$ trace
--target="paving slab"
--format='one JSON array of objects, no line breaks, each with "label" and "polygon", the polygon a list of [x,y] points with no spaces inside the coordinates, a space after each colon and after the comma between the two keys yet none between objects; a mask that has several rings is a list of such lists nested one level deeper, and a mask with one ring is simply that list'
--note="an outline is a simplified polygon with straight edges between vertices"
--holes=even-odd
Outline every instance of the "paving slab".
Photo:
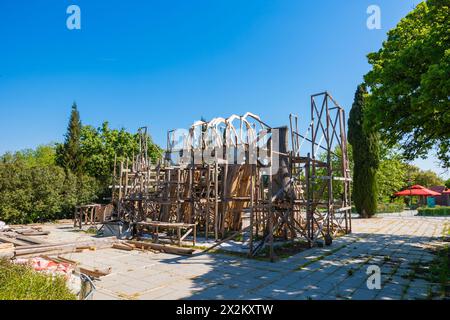
[{"label": "paving slab", "polygon": [[[352,299],[356,300],[379,299],[428,299],[430,295],[430,285],[438,297],[439,288],[418,277],[412,281],[406,277],[413,269],[415,262],[423,265],[433,260],[434,256],[429,249],[438,243],[445,223],[450,223],[450,218],[416,217],[412,211],[400,214],[377,215],[374,219],[353,219],[353,233],[334,240],[331,247],[309,249],[276,263],[246,259],[241,257],[214,253],[179,256],[163,253],[158,254],[139,251],[123,251],[115,249],[107,249],[68,254],[63,256],[78,261],[83,265],[96,268],[112,267],[112,273],[95,281],[97,288],[93,298],[98,300],[113,299],[278,299]],[[70,223],[63,225],[45,225],[44,230],[51,231],[45,240],[54,242],[69,241],[80,241],[92,238],[89,234],[74,230]],[[368,290],[366,283],[367,277],[366,270],[371,264],[381,267],[382,290]]]}]

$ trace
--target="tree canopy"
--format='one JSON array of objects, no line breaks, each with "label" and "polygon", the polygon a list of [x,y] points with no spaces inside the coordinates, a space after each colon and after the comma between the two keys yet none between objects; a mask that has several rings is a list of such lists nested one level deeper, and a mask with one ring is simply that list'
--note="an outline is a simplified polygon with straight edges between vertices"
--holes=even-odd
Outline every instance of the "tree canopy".
[{"label": "tree canopy", "polygon": [[384,139],[391,147],[400,142],[405,158],[409,160],[425,156],[433,149],[437,151],[438,158],[442,161],[443,167],[450,167],[450,32],[450,0],[429,0],[421,3],[403,19],[399,23],[396,27],[388,32],[388,37],[379,51],[368,55],[368,60],[373,68],[365,77],[365,81],[371,93],[368,100],[367,115],[367,126],[374,127],[380,131]]},{"label": "tree canopy", "polygon": [[[76,103],[72,107],[68,128],[64,143],[39,146],[35,149],[29,149],[12,153],[6,153],[0,157],[0,219],[9,223],[27,223],[52,220],[62,218],[72,217],[74,206],[99,201],[110,195],[109,185],[111,180],[115,157],[118,162],[131,157],[139,152],[139,136],[128,132],[124,129],[111,129],[106,121],[100,128],[82,125]],[[147,137],[148,154],[150,158],[155,161],[161,157],[163,151]]]},{"label": "tree canopy", "polygon": [[64,144],[58,146],[57,155],[57,160],[58,164],[68,171],[70,171],[75,174],[79,176],[83,175],[84,167],[84,162],[83,155],[80,148],[80,143],[82,126],[79,113],[77,107],[76,103],[73,103],[71,113],[68,126],[67,131],[65,135],[65,140]]},{"label": "tree canopy", "polygon": [[416,184],[421,185],[428,188],[434,186],[442,186],[446,183],[433,171],[429,170],[422,170],[419,168],[413,165],[407,165],[407,173],[408,177],[414,185]]},{"label": "tree canopy", "polygon": [[[110,128],[108,122],[104,122],[101,127],[97,128],[90,126],[83,126],[81,131],[80,148],[85,160],[85,173],[100,180],[105,183],[110,181],[112,175],[115,158],[117,163],[123,161],[127,158],[131,159],[133,155],[137,155],[139,151],[139,139],[138,134],[133,134],[128,132],[123,128],[119,130]],[[148,135],[148,155],[151,160],[155,161],[161,157],[162,153],[162,149],[152,142],[151,138]]]},{"label": "tree canopy", "polygon": [[9,223],[27,223],[71,217],[73,213],[73,206],[82,203],[88,203],[97,199],[97,195],[100,190],[98,182],[93,178],[84,175],[77,177],[71,171],[67,172],[55,163],[55,147],[48,145],[39,147],[35,150],[20,151],[13,154],[8,153],[0,157],[0,219]]}]

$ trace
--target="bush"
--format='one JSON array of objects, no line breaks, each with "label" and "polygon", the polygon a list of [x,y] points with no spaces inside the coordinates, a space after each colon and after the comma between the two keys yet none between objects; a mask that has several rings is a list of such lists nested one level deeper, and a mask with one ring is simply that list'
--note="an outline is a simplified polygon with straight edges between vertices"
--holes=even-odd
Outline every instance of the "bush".
[{"label": "bush", "polygon": [[66,284],[65,279],[61,276],[54,276],[34,271],[30,266],[22,265],[16,265],[6,260],[0,260],[0,300],[76,300],[76,295],[70,292]]},{"label": "bush", "polygon": [[53,164],[36,164],[30,165],[18,159],[12,161],[0,163],[0,220],[13,224],[21,224],[54,220],[63,218],[72,217],[74,206],[81,203],[87,203],[95,200],[98,189],[98,184],[94,178],[84,176],[79,179],[70,173],[66,174],[62,168]]},{"label": "bush", "polygon": [[[404,210],[405,206],[403,203],[379,203],[377,206],[376,214],[377,213],[392,213],[401,212]],[[353,205],[352,208],[352,213],[357,213],[356,209]]]},{"label": "bush", "polygon": [[405,206],[403,203],[381,203],[383,204],[378,204],[377,209],[377,213],[390,213],[401,212],[404,210]]},{"label": "bush", "polygon": [[450,207],[447,207],[437,206],[433,208],[421,207],[423,208],[418,208],[418,214],[421,216],[450,216]]}]

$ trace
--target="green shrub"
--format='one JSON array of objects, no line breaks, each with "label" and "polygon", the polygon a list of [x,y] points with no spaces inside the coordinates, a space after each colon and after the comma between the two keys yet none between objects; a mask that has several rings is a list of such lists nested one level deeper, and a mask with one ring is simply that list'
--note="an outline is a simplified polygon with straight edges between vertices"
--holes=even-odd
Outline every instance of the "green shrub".
[{"label": "green shrub", "polygon": [[389,213],[402,212],[404,209],[405,205],[402,203],[381,203],[383,204],[378,204],[377,209],[377,213]]},{"label": "green shrub", "polygon": [[[403,203],[379,203],[377,206],[376,214],[377,213],[392,213],[401,212],[404,210],[405,206]],[[353,205],[352,208],[352,213],[357,213],[356,209]]]},{"label": "green shrub", "polygon": [[21,224],[54,220],[63,218],[72,217],[74,205],[92,202],[95,199],[98,192],[98,182],[93,178],[83,176],[79,179],[70,173],[66,174],[62,168],[53,164],[36,164],[30,165],[18,159],[7,161],[0,162],[0,220],[4,221],[11,224]]},{"label": "green shrub", "polygon": [[421,207],[423,208],[418,208],[418,214],[421,216],[449,216],[450,214],[450,207],[447,207],[437,206],[433,208]]},{"label": "green shrub", "polygon": [[76,300],[76,295],[71,293],[66,284],[65,279],[61,276],[54,276],[34,271],[30,266],[22,265],[16,265],[4,259],[0,261],[0,300]]}]

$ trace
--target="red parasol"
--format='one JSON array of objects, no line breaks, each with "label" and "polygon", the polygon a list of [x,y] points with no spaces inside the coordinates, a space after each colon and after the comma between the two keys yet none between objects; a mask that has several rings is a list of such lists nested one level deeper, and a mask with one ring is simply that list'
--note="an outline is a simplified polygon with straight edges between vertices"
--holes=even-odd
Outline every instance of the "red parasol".
[{"label": "red parasol", "polygon": [[415,185],[410,188],[396,193],[395,192],[395,196],[440,196],[441,194],[437,192],[428,189],[422,186],[418,185]]}]

